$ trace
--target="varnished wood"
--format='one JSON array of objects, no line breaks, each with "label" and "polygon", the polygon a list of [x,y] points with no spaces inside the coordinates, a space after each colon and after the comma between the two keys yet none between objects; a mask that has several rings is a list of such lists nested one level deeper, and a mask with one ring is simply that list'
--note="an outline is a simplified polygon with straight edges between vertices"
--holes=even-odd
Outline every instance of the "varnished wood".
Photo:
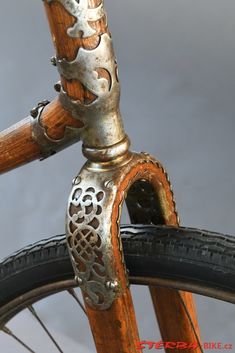
[{"label": "varnished wood", "polygon": [[[113,304],[109,310],[101,311],[94,310],[87,306],[88,317],[95,341],[98,353],[135,353],[137,350],[135,345],[138,340],[138,334],[132,300],[129,290],[124,286],[125,276],[120,259],[120,255],[116,241],[117,238],[114,230],[113,236],[114,244],[115,260],[119,275],[119,278],[123,284],[123,293]],[[48,19],[57,56],[61,59],[74,60],[80,47],[93,49],[97,46],[99,39],[99,34],[107,32],[106,23],[104,19],[95,23],[96,34],[88,39],[70,38],[67,34],[67,29],[74,23],[75,19],[69,15],[60,3],[56,1],[50,3],[44,2]],[[195,337],[188,319],[185,314],[182,304],[178,299],[178,295],[175,291],[162,289],[162,290],[151,288],[151,292],[162,334],[165,340],[169,341],[175,337],[188,342],[195,342]],[[92,95],[79,81],[67,81],[64,77],[60,77],[63,87],[70,97],[85,102],[93,99]],[[156,176],[152,178],[158,189],[161,182],[168,201],[168,206],[164,211],[165,219],[167,224],[176,224],[177,220],[173,211],[173,204],[171,192],[167,182],[158,172],[155,167]],[[184,300],[197,332],[198,328],[193,299],[190,294],[183,294]],[[90,0],[89,5],[93,7],[97,6],[101,0]],[[135,174],[130,176],[128,183]],[[174,315],[170,321],[171,315]],[[184,332],[183,336],[180,335]],[[115,222],[115,216],[113,222]]]},{"label": "varnished wood", "polygon": [[[195,305],[193,297],[191,293],[181,292],[171,289],[153,287],[149,287],[155,312],[158,322],[162,338],[166,342],[181,342],[192,343],[197,342],[197,336],[200,341],[200,334]],[[170,184],[163,169],[152,166],[149,169],[149,175],[150,181],[154,187],[157,195],[159,195],[161,201],[161,205],[158,211],[161,215],[163,220],[163,224],[179,226],[177,214],[175,210],[175,204]],[[184,352],[189,353],[201,353],[200,346],[196,349],[185,349]],[[174,352],[180,353],[183,351],[179,349],[174,349]],[[172,349],[166,349],[167,353],[172,352]]]},{"label": "varnished wood", "polygon": [[30,119],[29,117],[22,120],[9,128],[5,130],[0,133],[0,173],[3,173],[27,163],[39,158],[40,158],[40,148],[37,144],[33,142],[32,137]]},{"label": "varnished wood", "polygon": [[[194,343],[198,343],[192,326],[189,318],[185,309],[186,306],[196,332],[200,340],[199,328],[196,315],[196,309],[190,293],[163,288],[150,287],[150,291],[154,306],[156,315],[158,320],[162,338],[163,342],[177,342]],[[198,348],[184,349],[184,352],[191,353],[201,353],[199,345]],[[178,353],[182,353],[182,349],[174,349],[174,352]],[[168,353],[172,352],[172,348],[165,351],[169,352]],[[184,305],[182,302],[183,299]]]},{"label": "varnished wood", "polygon": [[[21,166],[34,160],[42,158],[42,152],[41,148],[33,139],[32,134],[31,117],[27,117],[9,128],[0,133],[0,173],[3,173],[15,168]],[[42,113],[41,122],[45,128],[50,138],[55,139],[59,139],[63,138],[66,126],[72,126],[78,128],[83,126],[82,122],[71,117],[71,116],[61,105],[57,97],[56,99],[46,106]]]},{"label": "varnished wood", "polygon": [[[191,293],[183,292],[170,289],[153,287],[149,287],[152,299],[162,338],[166,342],[181,342],[192,343],[197,342],[197,336],[200,341],[200,332],[196,312],[196,308],[193,296]],[[164,197],[165,201],[159,210],[164,220],[163,224],[177,226],[179,226],[179,221],[175,210],[175,204],[172,198],[172,192],[168,179],[164,178],[161,172],[161,168],[155,172],[155,176],[152,180],[152,182],[155,187],[157,193],[161,195],[161,191],[159,189],[159,182],[161,185],[160,189],[164,190]],[[185,349],[185,353],[201,353],[200,347],[192,349]],[[174,353],[180,353],[183,351],[179,349],[174,349]],[[172,349],[166,349],[167,353],[172,352]]]},{"label": "varnished wood", "polygon": [[[197,319],[195,303],[192,294],[171,289],[153,287],[149,287],[155,312],[158,322],[162,338],[166,342],[181,342],[192,343],[197,342],[197,336],[200,341],[200,333]],[[148,176],[149,180],[154,187],[156,193],[161,201],[158,211],[160,216],[161,214],[162,224],[178,226],[179,222],[175,208],[175,204],[170,183],[163,168],[157,168],[153,165],[148,167],[149,171]],[[192,349],[184,349],[184,352],[189,353],[201,353],[200,347]],[[174,349],[174,352],[180,353],[183,351],[179,349]],[[167,353],[172,352],[172,349],[166,349]],[[144,164],[141,168],[148,168]]]},{"label": "varnished wood", "polygon": [[42,124],[46,129],[47,133],[50,138],[55,140],[60,139],[64,137],[66,127],[82,128],[84,126],[81,120],[78,120],[72,117],[70,113],[63,108],[58,98],[54,99],[50,104],[45,107],[43,111],[43,115],[41,119]]},{"label": "varnished wood", "polygon": [[[99,21],[90,25],[96,29],[96,33],[91,37],[82,39],[78,38],[72,38],[67,35],[67,29],[73,25],[75,21],[73,17],[69,15],[62,5],[58,2],[55,1],[49,4],[45,1],[45,6],[53,41],[55,48],[56,54],[60,60],[64,58],[70,61],[74,60],[80,47],[87,49],[92,49],[96,48],[99,42],[99,35],[108,31],[106,24],[106,22],[104,18]],[[61,82],[65,90],[71,98],[77,99],[82,102],[93,100],[94,96],[79,82],[74,80],[68,81],[63,77],[61,77]],[[99,0],[89,0],[89,7],[96,7],[100,2]]]},{"label": "varnished wood", "polygon": [[[123,293],[113,304],[109,310],[101,311],[92,310],[89,306],[86,307],[90,324],[98,353],[137,353],[136,344],[139,339],[133,304],[129,289],[123,286]],[[46,11],[48,18],[54,44],[58,58],[65,58],[70,61],[75,58],[80,47],[91,49],[97,47],[99,40],[99,35],[108,31],[105,18],[93,24],[96,31],[95,35],[86,39],[74,39],[67,36],[67,29],[74,23],[74,19],[67,13],[61,4],[55,1],[50,4],[45,3]],[[60,77],[63,87],[71,98],[79,99],[82,102],[92,101],[94,98],[90,92],[77,81],[66,81],[64,77]],[[125,282],[125,276],[121,263],[120,255],[117,255],[116,261],[120,269],[120,279]],[[100,2],[100,0],[90,0],[89,7],[96,7]],[[100,76],[104,73],[99,72]],[[114,234],[114,238],[118,235]]]}]

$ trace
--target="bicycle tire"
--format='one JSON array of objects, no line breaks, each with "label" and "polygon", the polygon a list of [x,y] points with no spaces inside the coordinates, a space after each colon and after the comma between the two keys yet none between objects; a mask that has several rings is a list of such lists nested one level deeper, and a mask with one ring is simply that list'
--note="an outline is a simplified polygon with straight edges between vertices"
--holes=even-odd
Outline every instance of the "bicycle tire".
[{"label": "bicycle tire", "polygon": [[[129,272],[131,283],[139,284],[154,285],[184,290],[235,303],[235,237],[207,231],[189,228],[162,226],[129,225],[120,227],[126,265]],[[65,235],[60,235],[36,243],[19,250],[2,261],[0,265],[0,324],[3,325],[18,312],[28,305],[46,296],[67,288],[76,286],[75,280],[66,245]]]}]

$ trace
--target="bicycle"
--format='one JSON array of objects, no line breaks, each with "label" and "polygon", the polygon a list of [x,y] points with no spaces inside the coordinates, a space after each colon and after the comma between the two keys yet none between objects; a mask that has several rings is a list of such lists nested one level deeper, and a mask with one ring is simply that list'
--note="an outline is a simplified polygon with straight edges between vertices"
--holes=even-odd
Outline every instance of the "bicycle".
[{"label": "bicycle", "polygon": [[[40,104],[37,108],[32,111],[32,118],[35,119],[33,122],[34,128],[33,126],[34,132],[34,139],[36,136],[37,141],[41,143],[43,138],[41,131],[42,129],[41,124],[37,124],[40,123],[40,118],[41,118],[43,113],[44,113],[46,117],[50,122],[51,117],[50,115],[50,119],[48,118],[47,113],[49,113],[49,107],[51,107],[47,105],[47,102],[42,102],[44,103]],[[156,217],[155,212],[153,216],[154,220],[147,217],[146,216],[142,206],[141,208],[141,212],[139,212],[135,210],[133,216],[133,223],[137,222],[135,217],[139,218],[138,219],[138,223],[148,223],[146,224],[154,223],[158,224],[165,223],[164,215],[161,214],[159,218],[159,214],[157,218],[154,217]],[[141,193],[144,194],[147,192],[151,195],[153,192],[151,189],[151,187],[142,182],[141,181],[139,185],[135,185],[135,187],[139,188],[139,190],[130,190],[130,199],[130,208],[134,206],[131,205],[139,203],[135,201],[133,204],[133,199],[132,201],[131,198],[134,199],[135,199],[136,196],[134,195],[141,195]],[[56,145],[56,148],[60,148],[62,142],[64,143],[66,142],[67,144],[67,141],[59,141],[59,143],[54,141],[52,145],[54,147],[52,148],[51,149],[51,144],[48,148],[48,143],[45,147],[44,140],[43,145],[43,157],[46,157],[53,152],[55,151],[53,149]],[[109,285],[107,289],[113,291],[112,295],[115,297],[116,294],[114,289],[115,289],[116,284],[115,281],[110,281]],[[150,228],[152,227],[148,228],[141,228],[142,229],[141,232],[143,232],[143,229],[147,236],[149,236],[155,232],[154,228]],[[160,170],[163,176],[163,179],[161,180],[165,180],[166,185],[167,183],[167,181],[165,173],[163,169],[161,169],[160,164],[157,163],[159,162],[154,162],[158,170],[159,169]],[[152,166],[152,162],[150,161],[153,161],[152,157],[151,157],[147,155],[142,155],[143,161],[148,163],[150,162]],[[93,157],[92,154],[97,151],[93,151],[95,150],[89,148],[89,149],[83,151],[86,153],[88,153],[90,159],[94,159],[94,155]],[[165,205],[160,205],[160,202],[159,200],[156,200],[153,209],[157,209],[159,212],[160,206],[161,206],[162,209],[164,206]],[[19,258],[19,254],[17,254],[16,257],[14,255],[12,259],[10,260],[8,260],[6,264],[9,265],[9,263],[15,263],[15,259],[18,258]],[[163,229],[157,228],[155,229],[159,232],[163,231],[164,232],[171,232],[171,228],[165,228],[165,230]],[[77,122],[76,120],[76,128],[81,128],[81,122]],[[65,116],[69,119],[71,119],[69,115],[66,110],[66,112],[63,112],[64,116]],[[124,146],[117,146],[126,149],[128,144],[128,143],[126,140]],[[92,194],[95,193],[91,190],[89,190],[90,195],[86,195],[86,197],[92,197]],[[70,131],[72,135],[69,136],[69,141],[71,138],[75,138],[73,134],[74,132],[75,131]],[[44,258],[45,257],[44,252],[44,250],[41,250],[40,256]],[[143,194],[140,198],[140,204],[145,200],[145,196],[143,199]],[[227,242],[231,241],[229,237],[220,240],[226,240]],[[19,163],[19,154],[17,157],[17,162],[15,159],[14,163]],[[139,247],[143,244],[143,240],[139,241]],[[55,106],[58,110],[58,106],[56,106],[56,101],[51,104]],[[21,255],[25,253],[23,251],[20,256],[22,256],[22,261],[24,261],[23,259],[25,255]],[[181,288],[179,287],[181,289],[189,289],[184,287],[183,288],[183,284],[180,284]],[[133,269],[137,269],[139,265],[135,264]],[[133,244],[130,245],[130,247],[134,246],[134,240],[133,238],[132,241]],[[104,153],[101,150],[101,157],[103,158]],[[38,157],[38,151],[35,152],[35,150],[32,152],[35,153]],[[213,234],[208,235],[208,236],[212,237],[216,236]],[[191,232],[191,233],[194,231],[187,230],[188,234]],[[90,142],[92,143],[92,142],[94,138],[93,135]],[[135,160],[133,166],[134,168],[136,164],[137,164]],[[46,241],[46,247],[48,251],[48,244]],[[57,89],[61,89],[57,84],[56,87]],[[53,246],[50,248],[53,249],[55,248],[54,243]],[[98,206],[97,204],[97,211],[95,212],[99,212],[98,209],[99,204]],[[9,296],[9,291],[7,290],[3,292],[7,292]],[[25,139],[25,129],[23,138]],[[181,298],[179,305],[180,303],[182,307],[182,305]],[[53,281],[52,280],[50,277],[49,282]],[[53,59],[53,63],[55,63],[55,59]],[[105,72],[101,73],[105,76]],[[122,149],[121,153],[122,151],[121,155],[122,157],[123,151]],[[77,180],[75,180],[75,183],[79,181]],[[152,203],[154,199],[152,196]],[[40,263],[40,268],[42,265],[42,263]],[[222,296],[223,300],[224,299],[226,298]],[[86,99],[87,99],[91,97],[86,97]],[[172,229],[172,232],[176,231]],[[63,240],[62,242],[62,248],[63,246]],[[31,283],[31,286],[33,286],[33,283]],[[101,199],[100,199],[99,202],[103,200]],[[77,280],[80,281],[79,277]],[[32,119],[30,119],[30,121],[31,123]],[[38,126],[40,128],[37,130]],[[29,157],[27,154],[27,158],[29,158]],[[80,195],[78,195],[78,197],[79,199]],[[170,235],[174,238],[172,233],[172,235]],[[34,274],[33,276],[35,278],[36,278]],[[170,285],[172,286],[173,284],[171,283]],[[112,298],[110,299],[109,297],[109,300],[112,300]],[[139,229],[137,228],[132,228],[135,229]],[[13,258],[13,262],[10,261],[12,260]],[[151,284],[151,281],[148,283]],[[109,151],[107,152],[111,152],[113,151]],[[170,190],[169,188],[169,192],[170,194]],[[144,248],[144,250],[148,250],[146,249]],[[48,266],[46,263],[46,267]],[[74,284],[74,280],[72,283]],[[134,321],[135,320],[133,320],[132,325]],[[35,129],[35,125],[36,125],[36,128]],[[24,264],[23,267],[25,268]],[[35,124],[35,120],[36,122],[36,124]],[[17,131],[20,132],[20,130]],[[134,157],[137,158],[137,157],[138,156]],[[106,184],[109,185],[109,183]],[[147,191],[145,189],[146,187]],[[102,197],[102,195],[99,196]],[[86,199],[89,200],[89,199],[90,198]],[[144,208],[147,209],[147,207]],[[204,235],[206,234],[204,233],[203,233]],[[58,240],[57,238],[56,242]],[[182,245],[185,246],[185,245],[186,244]],[[111,274],[110,277],[112,277]],[[114,288],[111,287],[114,286]],[[195,287],[194,290],[196,290]],[[131,348],[134,349],[134,347]],[[54,110],[53,113],[54,115]],[[128,199],[127,202],[128,204]],[[150,229],[149,231],[147,230]],[[186,238],[185,241],[186,243]],[[124,242],[125,244],[125,239]],[[128,239],[127,242],[128,244]],[[29,290],[28,288],[27,291]],[[16,294],[17,295],[20,293]],[[110,304],[105,304],[108,305]],[[49,151],[48,149],[49,147]]]}]

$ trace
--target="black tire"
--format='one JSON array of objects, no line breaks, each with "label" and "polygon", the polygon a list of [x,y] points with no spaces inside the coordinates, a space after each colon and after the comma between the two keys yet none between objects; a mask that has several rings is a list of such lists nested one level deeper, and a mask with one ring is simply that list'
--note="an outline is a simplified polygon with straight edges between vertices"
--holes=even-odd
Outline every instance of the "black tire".
[{"label": "black tire", "polygon": [[[165,226],[143,226],[132,225],[121,227],[122,240],[127,268],[129,271],[131,283],[148,284],[164,286],[190,291],[228,301],[235,302],[235,237],[216,233],[187,228],[177,228]],[[0,267],[0,323],[1,321],[1,313],[5,313],[4,308],[11,307],[11,317],[14,313],[14,307],[10,304],[21,296],[44,286],[61,281],[72,280],[73,272],[67,250],[65,235],[60,235],[34,244],[24,248],[3,260]],[[23,302],[20,307],[22,310]]]}]

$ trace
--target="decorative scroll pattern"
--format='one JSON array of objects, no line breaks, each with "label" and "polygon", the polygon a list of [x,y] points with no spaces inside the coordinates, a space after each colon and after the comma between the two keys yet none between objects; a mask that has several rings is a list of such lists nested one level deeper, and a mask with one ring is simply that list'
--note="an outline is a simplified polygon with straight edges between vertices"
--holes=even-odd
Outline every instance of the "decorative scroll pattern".
[{"label": "decorative scroll pattern", "polygon": [[[121,291],[118,274],[113,261],[114,257],[112,241],[114,236],[118,236],[120,257],[124,271],[125,265],[119,229],[123,202],[127,195],[127,202],[131,217],[134,222],[150,223],[164,223],[165,219],[176,220],[177,214],[172,189],[165,171],[159,162],[147,154],[138,154],[132,153],[121,163],[115,167],[109,168],[100,166],[96,168],[92,163],[86,163],[79,175],[75,180],[69,199],[67,213],[67,235],[69,250],[77,280],[86,297],[87,302],[94,308],[103,310],[109,308],[114,300]],[[165,188],[161,187],[158,192],[153,186],[153,181],[156,177],[160,186],[164,184]],[[156,165],[158,172],[154,168],[150,165]],[[128,286],[128,280],[126,275],[126,283]]]},{"label": "decorative scroll pattern", "polygon": [[[99,42],[96,48],[90,50],[80,47],[74,60],[69,61],[64,58],[55,58],[55,63],[61,76],[68,80],[77,80],[94,96],[94,100],[86,101],[74,100],[68,94],[66,90],[62,85],[60,88],[60,100],[63,107],[72,114],[75,119],[78,119],[84,123],[84,128],[81,132],[81,138],[85,146],[96,148],[115,145],[126,138],[119,109],[120,91],[118,76],[117,64],[114,53],[112,40],[109,34],[105,32],[99,35]],[[107,20],[102,0],[96,8],[89,8],[89,4],[88,0],[45,0],[49,3],[56,1],[60,3],[64,6],[65,10],[77,20],[73,26],[67,29],[67,32],[70,37],[83,38],[91,36],[97,32],[92,26],[92,22],[96,22],[103,18]]]},{"label": "decorative scroll pattern", "polygon": [[[87,50],[83,48],[79,49],[77,56],[75,60],[69,62],[65,59],[57,60],[57,66],[60,74],[68,80],[73,79],[79,80],[88,90],[98,97],[106,95],[110,92],[112,93],[114,85],[117,80],[116,71],[116,66],[113,48],[112,41],[107,33],[101,35],[99,45],[95,49],[91,50]],[[99,77],[97,70],[101,68],[109,74],[111,83],[105,78]]]},{"label": "decorative scroll pattern", "polygon": [[69,198],[67,213],[67,241],[72,262],[77,280],[81,288],[86,294],[86,302],[95,308],[103,310],[108,308],[116,295],[116,291],[112,285],[115,281],[116,276],[112,267],[112,256],[111,237],[110,230],[111,228],[109,204],[109,191],[105,186],[104,178],[98,178],[98,173],[91,173],[84,167],[79,175],[75,180],[73,188]]},{"label": "decorative scroll pattern", "polygon": [[[70,98],[62,87],[60,95],[60,101],[64,108],[72,113],[73,117],[77,118],[83,122],[85,127],[82,137],[85,144],[92,146],[94,142],[100,140],[100,145],[112,145],[113,140],[117,142],[123,139],[125,135],[119,110],[120,88],[117,73],[117,66],[115,58],[111,39],[107,33],[100,36],[100,44],[93,50],[80,49],[75,60],[70,62],[66,61],[65,59],[57,60],[57,64],[60,74],[68,80],[75,79],[82,83],[89,91],[93,93],[96,98],[91,102],[87,104]],[[100,69],[105,70],[109,78],[99,77],[98,70]]]},{"label": "decorative scroll pattern", "polygon": [[104,197],[104,192],[95,190],[94,186],[85,190],[78,188],[74,190],[69,207],[68,215],[69,219],[69,224],[68,222],[69,230],[68,243],[75,263],[80,269],[80,276],[89,279],[97,276],[101,278],[105,277],[105,267],[102,258],[102,241],[99,234],[100,220],[99,220],[102,213],[102,201]]},{"label": "decorative scroll pattern", "polygon": [[88,0],[80,0],[79,2],[76,0],[47,0],[48,3],[51,3],[52,1],[56,1],[62,4],[69,14],[76,18],[75,24],[70,28],[68,28],[67,33],[70,36],[75,38],[79,37],[80,38],[86,38],[92,36],[97,32],[90,26],[89,22],[94,22],[100,20],[105,14],[103,4],[103,0],[98,7],[94,8],[88,8]]}]

